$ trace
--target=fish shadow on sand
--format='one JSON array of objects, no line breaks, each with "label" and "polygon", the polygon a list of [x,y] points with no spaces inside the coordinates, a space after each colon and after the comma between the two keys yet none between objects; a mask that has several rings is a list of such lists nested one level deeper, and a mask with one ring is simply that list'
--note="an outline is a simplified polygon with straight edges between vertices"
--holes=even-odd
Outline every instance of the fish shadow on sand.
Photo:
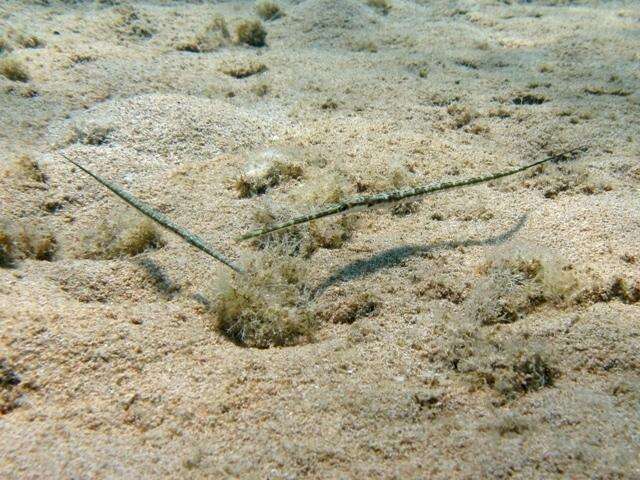
[{"label": "fish shadow on sand", "polygon": [[496,245],[506,242],[518,232],[526,222],[529,215],[525,214],[520,217],[515,225],[502,234],[482,239],[475,239],[459,240],[417,245],[405,245],[385,250],[363,259],[356,260],[348,264],[329,277],[315,289],[315,295],[319,294],[329,287],[333,285],[369,275],[380,270],[391,268],[400,265],[408,258],[444,250],[450,250],[460,247],[466,247]]},{"label": "fish shadow on sand", "polygon": [[136,264],[143,268],[152,280],[153,281],[153,285],[162,296],[167,299],[171,299],[180,292],[181,287],[170,278],[156,262],[148,258],[142,258],[140,259],[136,259]]}]

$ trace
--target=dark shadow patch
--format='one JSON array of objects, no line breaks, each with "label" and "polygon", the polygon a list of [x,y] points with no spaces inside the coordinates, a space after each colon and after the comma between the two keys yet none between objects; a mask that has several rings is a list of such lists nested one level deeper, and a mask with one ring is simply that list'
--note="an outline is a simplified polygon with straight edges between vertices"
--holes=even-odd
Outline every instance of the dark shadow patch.
[{"label": "dark shadow patch", "polygon": [[191,298],[197,302],[201,305],[207,308],[210,308],[212,304],[211,299],[210,301],[207,297],[200,293],[194,293]]},{"label": "dark shadow patch", "polygon": [[20,399],[21,395],[20,388],[15,388],[21,383],[21,379],[13,369],[8,365],[4,359],[0,359],[0,415],[6,414],[14,410],[20,406]]},{"label": "dark shadow patch", "polygon": [[317,287],[315,291],[316,295],[332,285],[371,275],[377,271],[394,267],[400,265],[406,260],[414,256],[429,254],[439,250],[450,250],[460,247],[466,247],[501,244],[507,241],[522,228],[527,218],[526,214],[521,216],[516,224],[506,232],[500,235],[480,240],[464,240],[444,242],[422,245],[407,245],[386,250],[364,259],[357,260],[350,263],[333,274]]},{"label": "dark shadow patch", "polygon": [[516,105],[539,105],[548,101],[548,100],[545,96],[534,94],[524,94],[526,95],[517,96],[512,99],[512,103]]},{"label": "dark shadow patch", "polygon": [[475,70],[479,69],[479,65],[476,61],[469,59],[460,59],[455,61],[455,64],[469,69]]},{"label": "dark shadow patch", "polygon": [[0,360],[0,388],[8,389],[20,384],[21,380],[14,370],[9,367],[5,360]]},{"label": "dark shadow patch", "polygon": [[153,281],[153,285],[157,290],[161,294],[169,299],[173,298],[176,293],[180,292],[180,286],[171,280],[167,274],[163,271],[159,265],[152,260],[147,258],[143,258],[141,259],[136,259],[136,264],[142,267]]}]

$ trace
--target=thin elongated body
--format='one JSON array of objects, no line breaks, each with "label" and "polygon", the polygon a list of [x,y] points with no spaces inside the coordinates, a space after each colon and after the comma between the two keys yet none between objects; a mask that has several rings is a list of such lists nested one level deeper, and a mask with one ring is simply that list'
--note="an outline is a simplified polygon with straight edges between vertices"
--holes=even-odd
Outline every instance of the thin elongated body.
[{"label": "thin elongated body", "polygon": [[221,253],[216,251],[208,245],[199,237],[176,224],[157,210],[134,197],[116,185],[92,172],[67,156],[61,153],[62,157],[89,175],[134,208],[163,227],[179,236],[193,246],[219,261],[235,271],[244,274],[244,270],[235,264],[229,259]]},{"label": "thin elongated body", "polygon": [[272,224],[261,228],[250,231],[240,236],[237,240],[244,240],[261,236],[273,232],[318,219],[354,210],[373,207],[385,204],[389,204],[408,199],[412,199],[437,192],[462,187],[469,186],[494,180],[513,175],[550,161],[559,159],[580,151],[584,151],[586,147],[578,147],[517,168],[483,176],[475,177],[463,180],[446,182],[411,188],[402,189],[370,195],[356,196],[308,214],[297,217],[284,222]]}]

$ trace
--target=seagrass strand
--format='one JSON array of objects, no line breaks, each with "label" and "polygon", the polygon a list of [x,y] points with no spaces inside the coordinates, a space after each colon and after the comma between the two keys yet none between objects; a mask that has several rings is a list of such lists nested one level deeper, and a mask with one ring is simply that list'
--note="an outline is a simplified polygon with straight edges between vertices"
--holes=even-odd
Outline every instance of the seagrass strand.
[{"label": "seagrass strand", "polygon": [[207,254],[239,273],[244,273],[244,270],[235,264],[229,259],[209,246],[199,237],[176,224],[160,212],[136,198],[113,183],[92,172],[64,154],[60,153],[62,157],[92,177],[97,181],[123,200],[149,218],[168,230],[174,233],[196,248]]},{"label": "seagrass strand", "polygon": [[526,165],[512,169],[488,175],[471,178],[459,181],[446,182],[412,188],[401,189],[372,195],[357,196],[329,206],[320,210],[279,223],[272,224],[261,228],[249,231],[236,239],[240,241],[261,236],[266,234],[325,217],[334,215],[358,208],[369,208],[377,205],[391,203],[414,197],[451,189],[473,185],[490,181],[516,174],[555,159],[559,159],[585,149],[587,147],[577,147]]}]

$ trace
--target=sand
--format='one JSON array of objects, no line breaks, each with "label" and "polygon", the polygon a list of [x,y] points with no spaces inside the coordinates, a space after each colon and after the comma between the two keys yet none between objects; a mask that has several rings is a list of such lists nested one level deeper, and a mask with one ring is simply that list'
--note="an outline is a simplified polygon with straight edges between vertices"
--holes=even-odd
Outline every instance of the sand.
[{"label": "sand", "polygon": [[[640,9],[635,2],[555,1],[512,2],[391,0],[388,14],[359,0],[281,0],[284,18],[265,22],[267,47],[258,48],[233,43],[235,25],[256,16],[253,2],[9,1],[0,5],[0,30],[8,42],[1,57],[17,59],[29,73],[27,82],[0,77],[0,217],[7,224],[51,231],[57,246],[49,259],[21,258],[0,271],[0,478],[640,478],[640,194],[640,34]],[[382,210],[360,213],[351,236],[338,248],[319,248],[307,258],[316,303],[332,313],[365,293],[376,299],[376,306],[336,324],[325,314],[312,340],[262,350],[235,344],[217,329],[209,304],[224,267],[166,231],[161,247],[118,258],[85,258],[83,238],[127,210],[120,200],[62,159],[61,151],[128,190],[239,262],[259,254],[251,244],[238,244],[234,238],[254,226],[253,211],[258,205],[292,205],[305,212],[304,193],[336,173],[352,189],[372,190],[399,164],[419,183],[462,178],[516,166],[583,143],[589,147],[574,160],[500,181],[429,197],[405,216]],[[522,251],[566,271],[577,282],[566,298],[539,297],[508,323],[482,324],[471,318],[489,280],[491,264]],[[232,185],[249,162],[267,149],[305,161],[305,174],[250,198],[239,198]],[[225,18],[232,36],[208,53],[177,50],[217,16]],[[11,163],[22,154],[32,155],[45,180],[28,179]],[[238,80],[224,70],[263,63],[267,70]],[[549,275],[542,280],[553,286],[569,282]],[[41,45],[34,47],[23,36],[37,36]],[[521,383],[500,383],[518,373]]]}]

